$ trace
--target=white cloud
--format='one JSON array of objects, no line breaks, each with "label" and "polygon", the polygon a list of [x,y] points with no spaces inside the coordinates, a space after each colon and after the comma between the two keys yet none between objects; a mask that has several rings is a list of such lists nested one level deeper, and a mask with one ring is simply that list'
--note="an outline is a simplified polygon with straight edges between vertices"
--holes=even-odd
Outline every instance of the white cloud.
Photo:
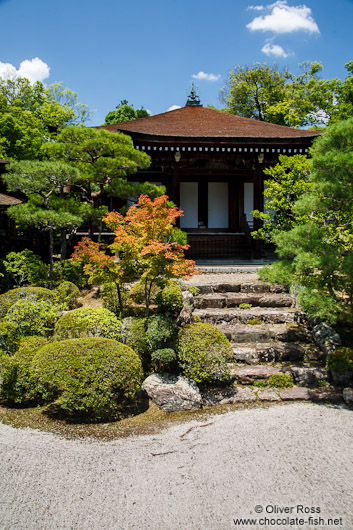
[{"label": "white cloud", "polygon": [[261,50],[264,53],[269,56],[282,57],[288,57],[288,55],[281,46],[275,44],[267,43],[266,43]]},{"label": "white cloud", "polygon": [[261,11],[265,9],[265,7],[261,5],[257,5],[255,6],[249,6],[248,5],[247,10],[252,10]]},{"label": "white cloud", "polygon": [[[269,14],[262,16],[255,17],[246,27],[252,31],[269,31],[280,34],[296,32],[297,31],[305,31],[309,33],[320,33],[319,29],[314,19],[311,15],[311,9],[305,5],[295,6],[288,6],[287,0],[278,0],[274,3],[265,7],[271,11]],[[254,6],[258,8],[262,6]]]},{"label": "white cloud", "polygon": [[221,76],[220,74],[216,75],[212,73],[209,73],[209,74],[202,71],[201,71],[197,74],[193,74],[192,76],[194,79],[210,81],[215,81],[219,80]]},{"label": "white cloud", "polygon": [[50,76],[50,69],[48,65],[37,57],[30,60],[26,60],[22,61],[18,70],[17,70],[15,66],[9,63],[4,63],[0,62],[0,77],[7,79],[22,77],[27,78],[32,84],[38,81],[43,81]]},{"label": "white cloud", "polygon": [[170,111],[174,110],[179,109],[182,107],[178,105],[173,105],[167,109],[167,112]]}]

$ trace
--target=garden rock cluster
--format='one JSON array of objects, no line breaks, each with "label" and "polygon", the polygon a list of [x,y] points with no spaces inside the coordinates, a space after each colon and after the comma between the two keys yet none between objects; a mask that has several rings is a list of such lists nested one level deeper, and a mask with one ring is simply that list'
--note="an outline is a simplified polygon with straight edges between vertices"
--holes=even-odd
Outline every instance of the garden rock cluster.
[{"label": "garden rock cluster", "polygon": [[142,385],[142,389],[146,392],[151,400],[163,410],[167,412],[173,412],[187,410],[194,410],[202,407],[202,398],[198,387],[195,382],[184,377],[163,373],[155,373],[146,378]]}]

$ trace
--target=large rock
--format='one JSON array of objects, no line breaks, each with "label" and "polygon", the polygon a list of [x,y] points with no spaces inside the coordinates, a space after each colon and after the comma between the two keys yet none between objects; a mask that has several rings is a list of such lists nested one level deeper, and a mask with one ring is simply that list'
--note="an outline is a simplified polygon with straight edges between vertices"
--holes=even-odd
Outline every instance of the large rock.
[{"label": "large rock", "polygon": [[285,401],[306,400],[310,400],[311,396],[310,395],[310,391],[308,388],[302,387],[295,387],[288,389],[284,389],[280,391],[280,395],[281,399]]},{"label": "large rock", "polygon": [[338,403],[343,400],[342,392],[332,386],[328,385],[328,386],[320,388],[314,389],[310,389],[310,397],[312,401],[319,402],[325,402]]},{"label": "large rock", "polygon": [[328,380],[328,373],[325,368],[317,367],[301,367],[293,366],[290,370],[292,374],[294,380],[296,384],[300,386],[304,386],[311,385],[315,383],[320,380]]},{"label": "large rock", "polygon": [[349,407],[353,407],[353,388],[348,387],[343,389],[343,398],[345,402]]},{"label": "large rock", "polygon": [[171,412],[187,410],[192,410],[200,408],[202,404],[202,398],[199,390],[195,382],[182,377],[164,373],[155,373],[146,378],[142,385],[142,389],[146,392],[152,401],[166,412]]},{"label": "large rock", "polygon": [[341,345],[341,339],[334,329],[325,323],[321,322],[313,327],[312,331],[314,342],[319,346],[326,356],[337,348]]},{"label": "large rock", "polygon": [[231,370],[231,376],[235,377],[240,384],[253,384],[255,380],[264,379],[264,380],[268,379],[271,375],[279,373],[283,373],[282,369],[271,366],[263,365],[257,365],[253,366],[249,366],[238,368]]},{"label": "large rock", "polygon": [[220,388],[211,390],[207,392],[203,395],[203,400],[204,404],[209,406],[218,405],[232,404],[243,403],[251,403],[256,401],[256,396],[254,392],[249,388],[237,387],[229,387],[227,388]]},{"label": "large rock", "polygon": [[269,389],[263,389],[265,390],[260,390],[257,392],[257,396],[260,401],[274,402],[280,400],[278,393],[273,390]]}]

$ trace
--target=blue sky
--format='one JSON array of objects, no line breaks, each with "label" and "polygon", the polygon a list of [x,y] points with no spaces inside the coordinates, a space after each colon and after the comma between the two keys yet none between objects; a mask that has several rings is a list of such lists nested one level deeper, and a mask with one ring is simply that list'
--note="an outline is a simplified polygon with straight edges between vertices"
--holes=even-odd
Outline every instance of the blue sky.
[{"label": "blue sky", "polygon": [[21,75],[41,80],[47,85],[57,81],[77,92],[81,101],[96,111],[89,125],[103,124],[105,115],[125,98],[137,107],[144,106],[153,114],[163,112],[176,105],[183,106],[192,81],[196,82],[203,105],[212,104],[220,108],[219,91],[227,80],[228,72],[238,65],[250,65],[256,62],[276,63],[280,67],[286,66],[293,72],[298,72],[298,63],[307,60],[320,62],[324,65],[323,78],[345,77],[344,64],[353,59],[353,0],[318,0],[261,2],[238,0],[159,0],[123,2],[119,0],[63,0],[56,2],[45,0],[0,0],[0,75]]}]

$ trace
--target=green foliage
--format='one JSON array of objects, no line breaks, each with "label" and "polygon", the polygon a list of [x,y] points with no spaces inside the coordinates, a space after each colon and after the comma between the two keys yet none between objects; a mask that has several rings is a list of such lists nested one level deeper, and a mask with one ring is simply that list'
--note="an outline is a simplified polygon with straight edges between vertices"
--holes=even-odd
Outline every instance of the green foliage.
[{"label": "green foliage", "polygon": [[108,310],[103,308],[83,307],[65,313],[57,322],[55,326],[54,335],[55,340],[60,340],[83,337],[102,337],[115,340],[119,340],[122,325],[116,316]]},{"label": "green foliage", "polygon": [[279,162],[276,166],[264,169],[264,173],[272,178],[265,181],[264,195],[266,199],[265,204],[266,213],[256,210],[252,212],[254,217],[263,221],[263,227],[251,234],[255,238],[259,238],[272,243],[276,234],[286,232],[292,228],[297,224],[305,221],[307,217],[306,212],[297,216],[291,209],[295,201],[309,190],[311,186],[309,181],[310,169],[310,165],[306,156],[300,155],[289,156],[279,155]]},{"label": "green foliage", "polygon": [[[134,283],[130,289],[128,295],[127,304],[144,304],[146,296],[145,289],[145,284],[139,280],[138,282]],[[160,290],[158,286],[154,284],[151,288],[150,299],[151,304],[154,304],[156,302],[156,298]]]},{"label": "green foliage", "polygon": [[253,386],[255,387],[262,388],[266,388],[268,386],[268,382],[264,380],[256,380],[258,381],[254,381]]},{"label": "green foliage", "polygon": [[250,309],[252,306],[252,304],[246,303],[242,303],[240,304],[239,305],[239,309]]},{"label": "green foliage", "polygon": [[291,375],[283,373],[279,373],[277,374],[273,374],[269,377],[268,382],[268,386],[278,388],[289,388],[293,387],[293,380]]},{"label": "green foliage", "polygon": [[66,310],[71,309],[77,307],[77,302],[79,295],[80,297],[80,292],[77,286],[73,283],[69,281],[63,281],[53,291],[60,306],[66,309]]},{"label": "green foliage", "polygon": [[46,401],[54,401],[57,406],[68,412],[89,414],[97,418],[105,418],[114,415],[117,405],[121,404],[124,400],[133,398],[140,388],[143,375],[141,362],[137,354],[127,346],[110,339],[92,338],[69,339],[42,347],[33,359],[29,373],[35,382],[35,390]]},{"label": "green foliage", "polygon": [[179,284],[173,281],[169,281],[165,287],[160,291],[158,293],[156,297],[156,301],[161,311],[167,315],[174,316],[178,314],[181,310],[183,306],[183,295]]},{"label": "green foliage", "polygon": [[50,301],[43,299],[38,299],[34,297],[28,297],[18,301],[11,306],[4,318],[5,322],[16,324],[18,328],[18,335],[21,337],[36,335],[47,336],[51,334],[53,330],[55,322],[59,318],[61,310],[60,306],[54,304]]},{"label": "green foliage", "polygon": [[87,278],[83,272],[83,267],[82,263],[75,261],[71,259],[54,262],[52,280],[55,286],[65,281],[73,282],[78,288],[83,288],[88,286]]},{"label": "green foliage", "polygon": [[329,354],[327,359],[326,368],[331,371],[348,373],[353,375],[353,348],[344,347],[343,348],[339,348],[335,350]]},{"label": "green foliage", "polygon": [[159,349],[152,352],[151,357],[151,362],[153,369],[157,372],[172,372],[175,370],[177,358],[176,352],[170,348],[162,348],[164,349]]},{"label": "green foliage", "polygon": [[18,301],[29,297],[30,298],[36,300],[44,300],[50,303],[55,303],[55,294],[50,290],[45,288],[39,287],[21,287],[8,291],[0,296],[0,318],[3,318],[11,307]]},{"label": "green foliage", "polygon": [[[101,290],[101,297],[103,301],[103,307],[107,309],[116,315],[120,317],[120,307],[117,286],[113,281],[108,283],[104,283]],[[123,296],[124,300],[124,306],[126,301],[127,296],[127,292],[124,290],[119,293]]]},{"label": "green foliage", "polygon": [[22,403],[35,397],[33,393],[33,381],[30,375],[30,367],[32,360],[40,348],[47,344],[47,340],[43,337],[39,336],[33,336],[21,340],[19,348],[13,356],[2,356],[0,359],[0,370],[2,378],[1,397],[17,403]]},{"label": "green foliage", "polygon": [[187,290],[193,295],[191,296],[198,296],[200,292],[200,289],[196,286],[190,285],[192,286],[188,286]]},{"label": "green foliage", "polygon": [[146,359],[146,352],[148,352],[149,348],[147,341],[146,332],[146,319],[144,318],[129,317],[122,319],[122,325],[120,338],[121,342],[127,345],[139,354],[141,358]]},{"label": "green foliage", "polygon": [[14,322],[6,322],[2,321],[0,324],[0,349],[7,354],[12,353],[17,349],[19,341],[19,330],[18,325]]},{"label": "green foliage", "polygon": [[3,262],[5,269],[13,283],[18,287],[28,284],[45,284],[47,278],[48,266],[44,264],[40,257],[33,253],[32,251],[26,249],[20,252],[11,252],[7,254],[5,259]]},{"label": "green foliage", "polygon": [[167,317],[163,315],[152,315],[147,321],[146,337],[146,341],[148,346],[149,351],[151,351],[162,348],[166,347],[173,346],[177,338],[178,328],[174,321]]},{"label": "green foliage", "polygon": [[266,265],[259,270],[258,273],[260,280],[271,283],[278,283],[284,285],[288,285],[294,282],[294,277],[293,264],[291,261],[282,260],[274,262],[272,265]]},{"label": "green foliage", "polygon": [[194,323],[181,329],[178,338],[178,352],[179,360],[185,375],[198,383],[208,383],[217,380],[223,380],[229,378],[229,369],[227,364],[232,358],[232,350],[229,342],[225,335],[216,327],[206,323]]},{"label": "green foliage", "polygon": [[127,101],[123,100],[116,108],[116,110],[108,112],[105,118],[105,123],[108,124],[120,123],[137,119],[149,116],[149,113],[142,107],[136,110],[134,109],[133,105],[129,105]]},{"label": "green foliage", "polygon": [[262,320],[259,318],[252,318],[248,320],[247,320],[246,324],[251,325],[260,325],[262,324]]}]

